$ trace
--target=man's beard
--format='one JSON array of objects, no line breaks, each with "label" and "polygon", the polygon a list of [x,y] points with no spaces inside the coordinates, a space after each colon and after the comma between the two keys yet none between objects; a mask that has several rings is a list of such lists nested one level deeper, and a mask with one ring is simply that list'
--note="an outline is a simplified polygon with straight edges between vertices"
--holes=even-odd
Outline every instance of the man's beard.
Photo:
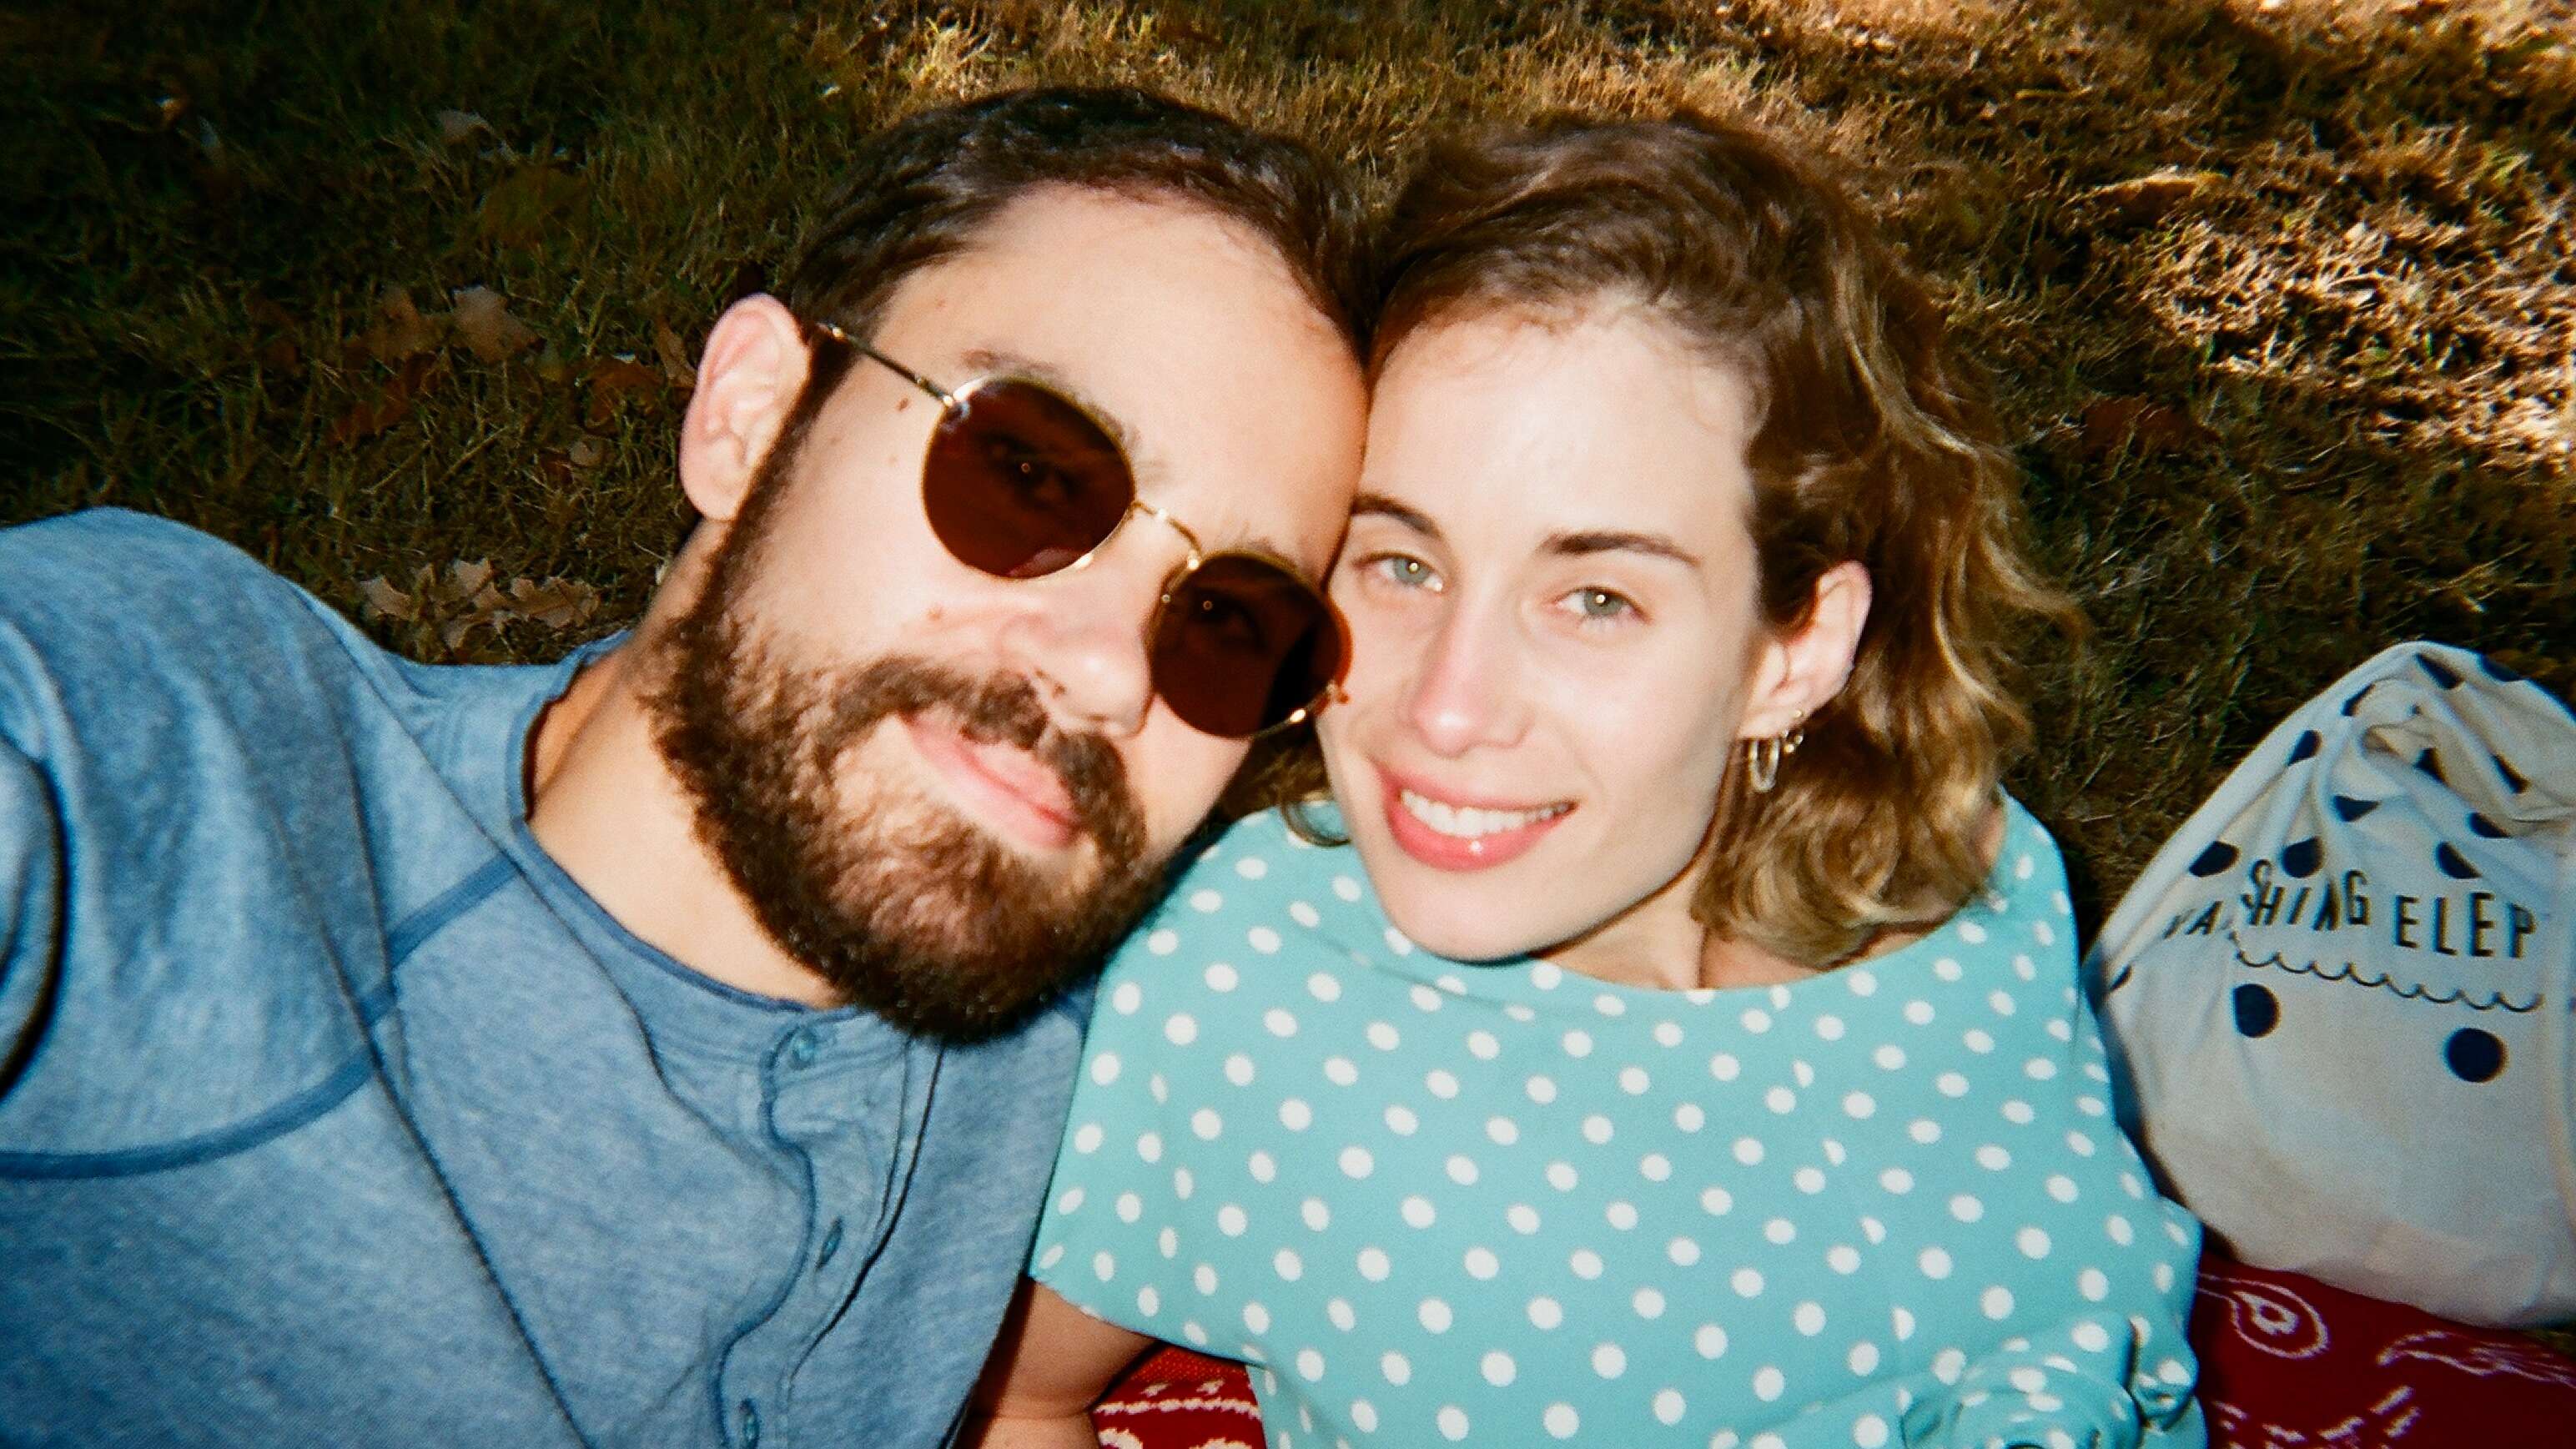
[{"label": "man's beard", "polygon": [[[664,677],[650,700],[660,749],[696,805],[696,829],[776,944],[846,999],[911,1032],[961,1042],[995,1035],[1095,965],[1140,917],[1161,884],[1119,754],[1101,737],[1055,731],[1029,682],[1001,675],[977,678],[922,659],[893,654],[839,667],[797,667],[754,631],[743,603],[764,509],[748,509],[712,563],[706,591],[675,624],[663,652]],[[853,753],[907,716],[1028,751],[1063,781],[1093,864],[1089,871],[1048,872],[905,782],[860,772]]]}]

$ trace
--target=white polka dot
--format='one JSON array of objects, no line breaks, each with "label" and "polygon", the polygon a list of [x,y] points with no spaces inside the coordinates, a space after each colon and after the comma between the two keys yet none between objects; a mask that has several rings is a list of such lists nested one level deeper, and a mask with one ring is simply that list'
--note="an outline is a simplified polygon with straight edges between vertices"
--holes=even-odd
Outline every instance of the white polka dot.
[{"label": "white polka dot", "polygon": [[1436,1424],[1443,1437],[1453,1441],[1459,1441],[1466,1438],[1470,1428],[1469,1418],[1462,1409],[1452,1405],[1441,1408],[1436,1416]]},{"label": "white polka dot", "polygon": [[1159,1162],[1163,1151],[1163,1140],[1159,1134],[1150,1132],[1139,1136],[1136,1148],[1139,1157],[1148,1164]]},{"label": "white polka dot", "polygon": [[1991,1034],[1981,1029],[1972,1029],[1963,1035],[1963,1041],[1971,1051],[1981,1054],[1991,1053],[1995,1048],[1995,1041]]},{"label": "white polka dot", "polygon": [[1971,1223],[1981,1220],[1984,1214],[1984,1207],[1981,1201],[1973,1195],[1961,1194],[1951,1197],[1948,1206],[1951,1214],[1962,1223]]},{"label": "white polka dot", "polygon": [[1372,1156],[1364,1147],[1353,1145],[1344,1148],[1338,1158],[1339,1165],[1344,1174],[1354,1179],[1363,1179],[1370,1175],[1374,1165]]},{"label": "white polka dot", "polygon": [[1946,1279],[1952,1271],[1952,1260],[1946,1251],[1937,1247],[1923,1249],[1918,1258],[1918,1264],[1924,1276],[1935,1280]]},{"label": "white polka dot", "polygon": [[1892,1308],[1891,1321],[1894,1334],[1899,1341],[1910,1341],[1916,1329],[1916,1321],[1913,1314],[1902,1306]]},{"label": "white polka dot", "polygon": [[1525,1235],[1536,1233],[1540,1226],[1540,1215],[1527,1204],[1514,1204],[1506,1211],[1506,1220],[1514,1230]]},{"label": "white polka dot", "polygon": [[1104,1134],[1098,1123],[1086,1123],[1077,1129],[1072,1137],[1072,1144],[1077,1152],[1086,1155],[1095,1152],[1101,1144]]},{"label": "white polka dot", "polygon": [[1389,1351],[1381,1356],[1380,1364],[1382,1373],[1389,1383],[1399,1386],[1406,1384],[1411,1379],[1411,1370],[1409,1362],[1401,1352]]},{"label": "white polka dot", "polygon": [[1559,1161],[1550,1163],[1545,1170],[1546,1179],[1552,1187],[1561,1192],[1573,1190],[1580,1179],[1576,1171],[1570,1164]]},{"label": "white polka dot", "polygon": [[1730,1279],[1730,1285],[1738,1295],[1749,1299],[1760,1295],[1764,1287],[1764,1278],[1758,1271],[1748,1266],[1735,1270]]},{"label": "white polka dot", "polygon": [[1292,919],[1301,926],[1311,930],[1320,924],[1320,915],[1316,908],[1308,902],[1301,900],[1290,903],[1289,912]]},{"label": "white polka dot", "polygon": [[1086,1192],[1079,1186],[1069,1189],[1059,1196],[1056,1206],[1059,1214],[1070,1214],[1080,1209],[1086,1198]]},{"label": "white polka dot", "polygon": [[1400,1136],[1411,1136],[1417,1129],[1419,1124],[1417,1115],[1410,1109],[1399,1105],[1391,1105],[1385,1110],[1384,1121],[1390,1131]]},{"label": "white polka dot", "polygon": [[2046,1190],[2051,1197],[2061,1203],[2072,1203],[2078,1198],[2078,1188],[2072,1179],[2062,1174],[2056,1174],[2047,1179]]},{"label": "white polka dot", "polygon": [[1195,891],[1190,898],[1190,903],[1193,908],[1203,913],[1213,913],[1223,906],[1223,897],[1219,892],[1213,889],[1202,888]]},{"label": "white polka dot", "polygon": [[1597,1375],[1605,1379],[1615,1379],[1625,1372],[1627,1364],[1626,1354],[1618,1344],[1606,1342],[1596,1346],[1591,1355],[1591,1364]]},{"label": "white polka dot", "polygon": [[2078,1276],[2078,1290],[2087,1300],[2098,1302],[2108,1297],[2109,1287],[2107,1276],[2097,1268],[2087,1267]]},{"label": "white polka dot", "polygon": [[1589,1056],[1593,1049],[1594,1043],[1588,1032],[1577,1029],[1566,1032],[1561,1039],[1561,1047],[1567,1055],[1578,1059]]},{"label": "white polka dot", "polygon": [[1843,1108],[1847,1115],[1856,1119],[1865,1119],[1875,1114],[1876,1106],[1875,1100],[1867,1092],[1854,1091],[1847,1094],[1843,1099]]},{"label": "white polka dot", "polygon": [[1121,1194],[1114,1204],[1115,1213],[1122,1222],[1133,1224],[1140,1219],[1142,1211],[1142,1200],[1136,1193],[1127,1192]]},{"label": "white polka dot", "polygon": [[1880,1360],[1879,1351],[1875,1345],[1866,1340],[1854,1344],[1847,1354],[1847,1364],[1851,1373],[1857,1376],[1866,1376],[1875,1371]]},{"label": "white polka dot", "polygon": [[1650,1287],[1638,1289],[1631,1297],[1632,1310],[1641,1317],[1649,1320],[1659,1318],[1666,1309],[1666,1299],[1660,1291]]},{"label": "white polka dot", "polygon": [[1405,1197],[1399,1208],[1400,1217],[1411,1227],[1421,1229],[1430,1227],[1436,1221],[1436,1212],[1429,1200],[1418,1195]]},{"label": "white polka dot", "polygon": [[1929,1145],[1938,1141],[1943,1136],[1939,1123],[1927,1118],[1915,1120],[1908,1128],[1909,1136],[1919,1144]]},{"label": "white polka dot", "polygon": [[1109,1282],[1115,1275],[1115,1261],[1112,1254],[1105,1250],[1095,1253],[1092,1262],[1092,1267],[1096,1277],[1103,1282]]},{"label": "white polka dot", "polygon": [[1277,1171],[1276,1162],[1266,1151],[1256,1150],[1247,1157],[1247,1170],[1254,1179],[1265,1184],[1275,1179]]},{"label": "white polka dot", "polygon": [[1756,1397],[1765,1402],[1777,1400],[1785,1390],[1785,1380],[1781,1370],[1772,1366],[1764,1366],[1752,1376],[1752,1390]]},{"label": "white polka dot", "polygon": [[1258,857],[1247,857],[1238,861],[1235,866],[1236,873],[1243,878],[1249,880],[1256,880],[1265,877],[1268,869],[1266,861]]},{"label": "white polka dot", "polygon": [[1283,1038],[1293,1036],[1298,1030],[1297,1018],[1284,1009],[1274,1007],[1265,1012],[1263,1019],[1265,1028],[1273,1035]]},{"label": "white polka dot", "polygon": [[1987,938],[1987,931],[1975,921],[1961,921],[1958,925],[1958,933],[1962,939],[1971,944],[1982,944]]},{"label": "white polka dot", "polygon": [[1765,1095],[1766,1106],[1776,1114],[1786,1114],[1795,1110],[1797,1103],[1796,1095],[1788,1088],[1781,1086],[1773,1086]]},{"label": "white polka dot", "polygon": [[1650,1089],[1650,1076],[1641,1068],[1633,1065],[1622,1069],[1618,1077],[1618,1083],[1622,1090],[1630,1095],[1641,1095]]},{"label": "white polka dot", "polygon": [[1355,1327],[1356,1319],[1355,1312],[1347,1301],[1337,1297],[1328,1301],[1326,1308],[1328,1320],[1338,1329],[1344,1332],[1349,1332]]},{"label": "white polka dot", "polygon": [[1177,933],[1169,929],[1161,929],[1153,932],[1147,937],[1146,946],[1150,953],[1157,955],[1170,955],[1177,949],[1179,942]]},{"label": "white polka dot", "polygon": [[2053,945],[2056,938],[2054,928],[2044,921],[2033,923],[2031,928],[2033,939],[2042,946]]},{"label": "white polka dot", "polygon": [[1347,1058],[1336,1056],[1325,1059],[1323,1066],[1325,1077],[1336,1085],[1347,1087],[1355,1084],[1358,1079],[1358,1068]]},{"label": "white polka dot", "polygon": [[1394,1050],[1400,1043],[1401,1036],[1392,1025],[1383,1021],[1373,1021],[1365,1030],[1365,1037],[1373,1047],[1382,1051]]},{"label": "white polka dot", "polygon": [[1471,1185],[1478,1180],[1478,1169],[1472,1160],[1462,1155],[1451,1155],[1445,1162],[1446,1175],[1461,1186]]},{"label": "white polka dot", "polygon": [[2110,1338],[2102,1324],[2087,1319],[2076,1326],[2071,1336],[2076,1345],[2088,1352],[2097,1353],[2104,1352],[2109,1346]]},{"label": "white polka dot", "polygon": [[1381,1248],[1367,1247],[1360,1251],[1355,1260],[1357,1270],[1363,1278],[1373,1282],[1384,1281],[1390,1272],[1391,1264],[1388,1256]]},{"label": "white polka dot", "polygon": [[1496,1387],[1504,1387],[1513,1382],[1517,1375],[1515,1362],[1509,1355],[1499,1350],[1485,1353],[1480,1364],[1481,1372],[1486,1381]]},{"label": "white polka dot", "polygon": [[1667,1244],[1667,1257],[1678,1266],[1687,1266],[1697,1263],[1702,1251],[1694,1239],[1684,1236],[1677,1236]]},{"label": "white polka dot", "polygon": [[2176,1359],[2168,1357],[2159,1362],[2155,1375],[2166,1384],[2178,1386],[2190,1383],[2192,1379],[2192,1371]]},{"label": "white polka dot", "polygon": [[1677,1129],[1686,1133],[1696,1133],[1705,1125],[1705,1114],[1702,1108],[1695,1103],[1683,1102],[1676,1107],[1673,1116],[1674,1123]]},{"label": "white polka dot", "polygon": [[1242,1311],[1241,1317],[1247,1329],[1256,1334],[1266,1333],[1271,1325],[1271,1317],[1265,1306],[1256,1301],[1247,1303]]},{"label": "white polka dot", "polygon": [[1696,1352],[1704,1358],[1713,1360],[1722,1356],[1728,1347],[1728,1337],[1723,1328],[1715,1324],[1702,1324],[1696,1330],[1693,1337],[1693,1345]]},{"label": "white polka dot", "polygon": [[1176,1198],[1186,1201],[1193,1195],[1195,1182],[1194,1177],[1185,1166],[1174,1169],[1173,1178],[1173,1188]]},{"label": "white polka dot", "polygon": [[1976,1150],[1975,1159],[1980,1166],[1992,1171],[2002,1171],[2010,1167],[2012,1159],[2008,1151],[1997,1144],[1984,1144]]},{"label": "white polka dot", "polygon": [[1411,1002],[1420,1010],[1426,1012],[1436,1012],[1443,1006],[1443,999],[1439,992],[1427,985],[1417,984],[1410,988],[1409,995]]},{"label": "white polka dot", "polygon": [[1558,1094],[1558,1088],[1552,1079],[1544,1075],[1533,1075],[1525,1081],[1525,1093],[1532,1101],[1543,1105],[1554,1102]]},{"label": "white polka dot", "polygon": [[1658,1044],[1667,1048],[1678,1047],[1684,1038],[1684,1033],[1678,1023],[1668,1020],[1657,1022],[1652,1032],[1653,1038]]},{"label": "white polka dot", "polygon": [[1670,1178],[1672,1171],[1670,1160],[1661,1153],[1649,1153],[1640,1159],[1639,1168],[1640,1175],[1653,1182],[1663,1182]]},{"label": "white polka dot", "polygon": [[1292,1131],[1302,1131],[1311,1126],[1313,1115],[1311,1107],[1301,1099],[1292,1097],[1282,1101],[1278,1113],[1282,1125]]},{"label": "white polka dot", "polygon": [[1483,1060],[1493,1060],[1500,1052],[1500,1043],[1491,1033],[1480,1029],[1470,1033],[1465,1040],[1471,1055]]},{"label": "white polka dot", "polygon": [[1119,1057],[1113,1052],[1101,1052],[1091,1061],[1090,1074],[1095,1084],[1105,1086],[1112,1084],[1118,1079],[1122,1065]]},{"label": "white polka dot", "polygon": [[2075,1100],[2079,1110],[2086,1115],[2099,1117],[2106,1114],[2108,1108],[2100,1098],[2088,1095],[2081,1095]]},{"label": "white polka dot", "polygon": [[2034,1260],[2044,1259],[2051,1251],[2051,1243],[2047,1232],[2035,1226],[2026,1226],[2016,1234],[2016,1246],[2027,1257]]},{"label": "white polka dot", "polygon": [[1853,1424],[1853,1440],[1858,1449],[1879,1449],[1888,1443],[1889,1431],[1886,1421],[1877,1414],[1864,1414]]},{"label": "white polka dot", "polygon": [[1159,1105],[1168,1102],[1169,1092],[1167,1080],[1161,1072],[1155,1072],[1149,1075],[1148,1082],[1149,1092],[1154,1101]]},{"label": "white polka dot", "polygon": [[1464,1255],[1462,1261],[1465,1271],[1473,1278],[1480,1280],[1492,1280],[1500,1270],[1497,1256],[1485,1247],[1471,1247]]},{"label": "white polka dot", "polygon": [[2134,1241],[2134,1228],[2123,1215],[2113,1214],[2107,1217],[2105,1223],[2106,1234],[2114,1243],[2126,1247]]},{"label": "white polka dot", "polygon": [[1785,1245],[1793,1241],[1796,1235],[1795,1225],[1786,1217],[1775,1217],[1765,1222],[1764,1231],[1765,1238],[1775,1245]]},{"label": "white polka dot", "polygon": [[1613,1125],[1607,1115],[1593,1114],[1584,1119],[1581,1130],[1585,1138],[1596,1145],[1606,1144],[1612,1138],[1614,1131]]},{"label": "white polka dot", "polygon": [[1859,1220],[1864,1233],[1872,1245],[1883,1243],[1886,1237],[1886,1230],[1884,1224],[1874,1217],[1864,1215]]},{"label": "white polka dot", "polygon": [[2174,1274],[2170,1263],[2157,1262],[2151,1270],[2151,1280],[2158,1292],[2165,1292],[2171,1288]]},{"label": "white polka dot", "polygon": [[2013,1098],[2002,1104],[2001,1113],[2006,1119],[2018,1125],[2029,1125],[2035,1118],[2035,1111],[2028,1102]]},{"label": "white polka dot", "polygon": [[1773,1020],[1768,1013],[1758,1008],[1749,1008],[1741,1015],[1740,1022],[1746,1031],[1758,1034],[1769,1031]]},{"label": "white polka dot", "polygon": [[1889,1193],[1900,1194],[1910,1192],[1914,1184],[1914,1179],[1910,1171],[1901,1167],[1891,1167],[1882,1171],[1879,1177],[1880,1185]]},{"label": "white polka dot", "polygon": [[1443,1069],[1435,1069],[1425,1074],[1425,1087],[1435,1096],[1448,1100],[1456,1098],[1461,1090],[1456,1076]]},{"label": "white polka dot", "polygon": [[1793,1314],[1793,1324],[1800,1333],[1812,1337],[1822,1332],[1826,1323],[1825,1311],[1820,1304],[1809,1301],[1798,1304]]},{"label": "white polka dot", "polygon": [[1987,1287],[1981,1296],[1980,1307],[1987,1318],[1998,1321],[2010,1316],[2014,1306],[2014,1297],[2008,1289],[2000,1285]]},{"label": "white polka dot", "polygon": [[1553,1298],[1543,1296],[1531,1299],[1527,1308],[1527,1315],[1533,1326],[1543,1330],[1553,1330],[1562,1324],[1564,1316],[1562,1306]]},{"label": "white polka dot", "polygon": [[1733,1154],[1740,1163],[1747,1166],[1757,1165],[1764,1159],[1764,1146],[1758,1139],[1751,1137],[1741,1137],[1733,1144]]},{"label": "white polka dot", "polygon": [[1541,961],[1533,965],[1528,976],[1531,983],[1542,990],[1553,990],[1562,982],[1564,974],[1561,968],[1550,962]]},{"label": "white polka dot", "polygon": [[1302,1277],[1303,1267],[1301,1257],[1292,1250],[1282,1248],[1274,1256],[1274,1269],[1280,1278],[1287,1281],[1295,1281]]},{"label": "white polka dot", "polygon": [[1848,1245],[1837,1245],[1828,1251],[1826,1257],[1829,1267],[1839,1274],[1849,1275],[1857,1271],[1860,1265],[1860,1255],[1856,1249]]},{"label": "white polka dot", "polygon": [[1193,1275],[1194,1286],[1204,1295],[1214,1294],[1218,1283],[1218,1276],[1214,1268],[1210,1265],[1203,1263],[1196,1266]]},{"label": "white polka dot", "polygon": [[2059,1069],[2054,1062],[2042,1057],[2034,1057],[2027,1061],[2024,1068],[2025,1074],[2032,1079],[2041,1081],[2050,1080],[2056,1077]]},{"label": "white polka dot", "polygon": [[1579,1430],[1580,1422],[1578,1413],[1570,1404],[1559,1402],[1550,1405],[1543,1413],[1542,1422],[1547,1432],[1554,1438],[1565,1439],[1573,1437]]},{"label": "white polka dot", "polygon": [[1348,875],[1341,875],[1336,877],[1332,883],[1332,890],[1337,897],[1348,902],[1356,902],[1361,898],[1363,891],[1360,881]]},{"label": "white polka dot", "polygon": [[1942,957],[1935,962],[1933,968],[1934,974],[1944,982],[1956,982],[1963,978],[1963,968],[1955,958]]},{"label": "white polka dot", "polygon": [[1733,1205],[1732,1195],[1722,1186],[1711,1185],[1702,1191],[1699,1201],[1704,1210],[1712,1215],[1723,1215],[1730,1211]]},{"label": "white polka dot", "polygon": [[1841,973],[1847,988],[1856,996],[1866,997],[1875,993],[1878,983],[1874,974],[1864,969],[1850,968]]},{"label": "white polka dot", "polygon": [[1221,1232],[1228,1236],[1240,1236],[1247,1228],[1247,1218],[1243,1209],[1237,1204],[1227,1204],[1220,1207],[1216,1216],[1216,1220]]},{"label": "white polka dot", "polygon": [[1268,927],[1253,927],[1247,933],[1247,942],[1257,952],[1264,954],[1274,954],[1280,949],[1281,939],[1276,931]]},{"label": "white polka dot", "polygon": [[1613,1227],[1623,1231],[1633,1229],[1639,1221],[1639,1214],[1633,1204],[1623,1200],[1615,1200],[1605,1206],[1604,1219]]},{"label": "white polka dot", "polygon": [[1569,1257],[1569,1267],[1578,1277],[1588,1280],[1594,1280],[1600,1277],[1605,1266],[1599,1254],[1589,1249],[1578,1249]]},{"label": "white polka dot", "polygon": [[2094,1139],[2080,1131],[2070,1131],[2065,1138],[2068,1147],[2080,1156],[2091,1157],[2097,1149]]},{"label": "white polka dot", "polygon": [[1872,1059],[1882,1069],[1892,1071],[1901,1069],[1905,1064],[1907,1059],[1902,1049],[1892,1044],[1885,1044],[1875,1049]]},{"label": "white polka dot", "polygon": [[1436,1298],[1425,1298],[1417,1308],[1417,1319],[1425,1330],[1435,1334],[1444,1333],[1453,1325],[1454,1317],[1451,1309],[1443,1300]]},{"label": "white polka dot", "polygon": [[1686,1404],[1683,1397],[1677,1390],[1666,1388],[1657,1393],[1652,1402],[1652,1410],[1659,1422],[1668,1426],[1678,1424],[1686,1411]]},{"label": "white polka dot", "polygon": [[1966,1354],[1955,1346],[1942,1350],[1934,1356],[1931,1367],[1935,1378],[1947,1385],[1956,1385],[1964,1370],[1966,1361]]},{"label": "white polka dot", "polygon": [[1814,1024],[1814,1030],[1821,1039],[1828,1041],[1838,1041],[1846,1034],[1846,1026],[1840,1017],[1829,1014],[1818,1016]]},{"label": "white polka dot", "polygon": [[1712,1076],[1721,1081],[1734,1081],[1741,1073],[1741,1062],[1730,1053],[1720,1052],[1712,1055],[1709,1068]]},{"label": "white polka dot", "polygon": [[1903,1015],[1908,1022],[1918,1026],[1929,1024],[1934,1019],[1935,1013],[1929,1002],[1918,999],[1907,1004],[1903,1010]]}]

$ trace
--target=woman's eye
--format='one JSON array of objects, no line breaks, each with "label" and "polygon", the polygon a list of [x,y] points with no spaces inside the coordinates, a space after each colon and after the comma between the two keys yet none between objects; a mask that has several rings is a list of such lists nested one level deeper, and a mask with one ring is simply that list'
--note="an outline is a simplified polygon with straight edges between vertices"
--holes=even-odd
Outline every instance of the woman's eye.
[{"label": "woman's eye", "polygon": [[1429,589],[1437,592],[1441,582],[1436,572],[1424,561],[1407,555],[1389,554],[1369,560],[1368,568],[1384,581],[1403,589]]},{"label": "woman's eye", "polygon": [[1583,622],[1610,621],[1637,614],[1637,606],[1625,596],[1609,589],[1597,588],[1579,588],[1563,596],[1559,602],[1561,607],[1577,615]]}]

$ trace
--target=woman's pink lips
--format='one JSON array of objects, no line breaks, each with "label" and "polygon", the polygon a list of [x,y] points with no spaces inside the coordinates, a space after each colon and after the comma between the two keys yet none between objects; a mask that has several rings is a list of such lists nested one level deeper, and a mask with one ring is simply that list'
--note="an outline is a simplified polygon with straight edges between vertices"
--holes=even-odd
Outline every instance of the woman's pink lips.
[{"label": "woman's pink lips", "polygon": [[1006,745],[972,740],[945,723],[907,714],[902,720],[918,751],[954,788],[1010,833],[1034,849],[1059,850],[1071,844],[1078,834],[1076,809],[1061,779],[1025,751]]},{"label": "woman's pink lips", "polygon": [[[1572,814],[1571,808],[1520,826],[1471,839],[1461,839],[1435,831],[1405,808],[1400,795],[1409,787],[1382,769],[1379,773],[1383,799],[1383,811],[1394,840],[1408,855],[1435,868],[1459,872],[1489,869],[1506,863],[1529,851],[1549,831]],[[1440,798],[1416,787],[1414,793]]]}]

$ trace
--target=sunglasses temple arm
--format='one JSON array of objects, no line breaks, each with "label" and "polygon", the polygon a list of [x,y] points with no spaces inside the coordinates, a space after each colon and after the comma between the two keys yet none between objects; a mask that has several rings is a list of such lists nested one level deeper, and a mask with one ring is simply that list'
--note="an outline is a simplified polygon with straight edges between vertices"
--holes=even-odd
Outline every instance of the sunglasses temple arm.
[{"label": "sunglasses temple arm", "polygon": [[838,325],[827,321],[819,321],[812,324],[819,332],[851,348],[903,378],[940,403],[943,409],[953,411],[959,406],[956,398],[923,375],[897,362],[866,343],[860,341]]}]

